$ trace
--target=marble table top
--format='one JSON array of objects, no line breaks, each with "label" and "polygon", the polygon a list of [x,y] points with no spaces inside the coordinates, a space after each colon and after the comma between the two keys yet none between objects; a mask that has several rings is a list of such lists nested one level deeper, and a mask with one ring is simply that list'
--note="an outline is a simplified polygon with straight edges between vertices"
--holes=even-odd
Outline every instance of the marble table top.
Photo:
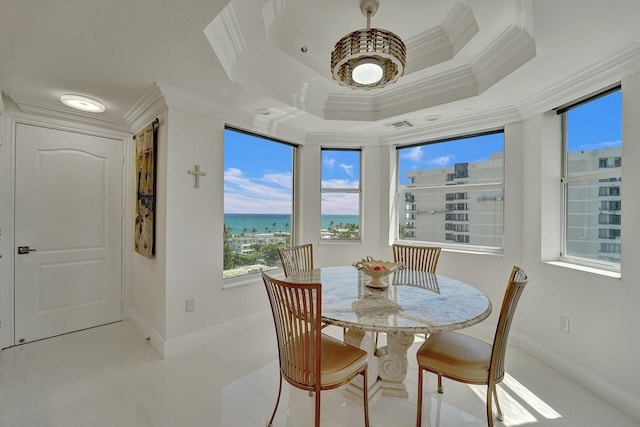
[{"label": "marble table top", "polygon": [[353,327],[375,332],[432,333],[459,329],[473,325],[487,318],[491,314],[492,305],[487,296],[473,286],[449,277],[415,270],[398,270],[383,278],[389,286],[384,289],[371,288],[366,286],[369,276],[351,266],[340,266],[336,267],[325,267],[291,275],[283,280],[299,283],[322,283],[322,310],[323,320],[327,323],[348,328]]}]

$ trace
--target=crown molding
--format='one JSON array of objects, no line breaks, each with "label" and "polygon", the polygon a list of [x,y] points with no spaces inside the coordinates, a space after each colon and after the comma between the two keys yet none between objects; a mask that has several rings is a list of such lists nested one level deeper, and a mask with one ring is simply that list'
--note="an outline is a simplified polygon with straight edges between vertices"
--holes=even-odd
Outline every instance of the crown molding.
[{"label": "crown molding", "polygon": [[161,84],[155,83],[140,99],[125,116],[131,129],[138,129],[142,127],[164,111],[173,109],[183,111],[204,118],[231,124],[241,128],[265,134],[285,140],[299,143],[304,141],[307,133],[286,126],[281,123],[285,120],[289,120],[302,112],[296,110],[288,112],[282,112],[266,118],[257,114],[245,114],[233,110],[227,105]]},{"label": "crown molding", "polygon": [[309,132],[304,145],[326,145],[330,144],[333,147],[350,147],[375,146],[379,145],[380,141],[380,135],[371,133],[369,134],[358,133],[336,132]]},{"label": "crown molding", "polygon": [[123,132],[129,132],[128,126],[123,122],[105,113],[90,113],[74,110],[58,102],[53,102],[18,93],[5,94],[13,101],[22,112],[34,115],[76,123]]},{"label": "crown molding", "polygon": [[418,110],[474,96],[478,95],[477,84],[472,70],[467,66],[462,66],[428,78],[399,86],[377,96],[369,95],[331,94],[327,101],[324,118],[330,120],[348,120],[375,121],[389,118]]},{"label": "crown molding", "polygon": [[520,113],[515,106],[509,106],[446,120],[430,123],[428,125],[418,126],[404,131],[389,133],[380,137],[380,143],[384,145],[395,144],[407,144],[423,142],[432,139],[450,137],[472,132],[501,128],[510,123],[518,122],[522,120]]},{"label": "crown molding", "polygon": [[468,6],[461,3],[456,3],[443,22],[442,27],[445,32],[448,36],[450,40],[452,51],[452,57],[454,57],[480,30],[472,10]]},{"label": "crown molding", "polygon": [[442,26],[438,27],[428,30],[412,38],[405,40],[407,51],[407,58],[410,58],[405,69],[404,76],[449,60],[454,58],[453,47],[449,36]]},{"label": "crown molding", "polygon": [[518,109],[514,105],[491,110],[440,121],[421,124],[417,124],[412,128],[402,131],[395,130],[386,132],[364,134],[360,133],[340,132],[311,132],[307,134],[306,144],[322,145],[330,141],[332,146],[339,145],[346,146],[385,145],[418,143],[439,138],[444,138],[472,132],[502,128],[508,124],[522,121],[522,117]]},{"label": "crown molding", "polygon": [[495,39],[475,58],[469,64],[473,71],[478,85],[479,94],[483,92],[516,70],[536,56],[536,51],[535,40],[531,38],[526,31],[516,26],[509,26]]},{"label": "crown molding", "polygon": [[153,120],[157,116],[167,109],[167,106],[163,98],[160,86],[155,83],[130,109],[124,116],[124,120],[128,123],[132,132],[135,132]]},{"label": "crown molding", "polygon": [[640,71],[640,42],[636,42],[626,48],[619,51],[609,57],[563,79],[542,91],[525,99],[517,105],[522,117],[526,119],[570,102],[575,99],[620,81],[625,77]]}]

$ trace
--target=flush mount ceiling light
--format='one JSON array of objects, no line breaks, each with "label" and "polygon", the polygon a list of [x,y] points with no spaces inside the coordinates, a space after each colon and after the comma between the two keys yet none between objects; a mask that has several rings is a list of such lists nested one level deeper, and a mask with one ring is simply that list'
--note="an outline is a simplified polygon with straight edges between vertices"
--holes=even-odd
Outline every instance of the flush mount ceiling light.
[{"label": "flush mount ceiling light", "polygon": [[370,28],[370,19],[377,11],[379,4],[379,0],[360,0],[360,8],[363,14],[367,19],[367,28],[355,31],[345,36],[337,42],[331,54],[331,67],[333,78],[343,85],[355,89],[366,89],[381,88],[396,81],[399,77],[403,75],[406,64],[406,49],[402,40],[395,34],[384,29]]},{"label": "flush mount ceiling light", "polygon": [[88,112],[99,113],[104,112],[106,108],[105,108],[104,104],[99,101],[85,96],[72,94],[65,94],[60,97],[60,101],[64,104],[72,108],[83,111]]}]

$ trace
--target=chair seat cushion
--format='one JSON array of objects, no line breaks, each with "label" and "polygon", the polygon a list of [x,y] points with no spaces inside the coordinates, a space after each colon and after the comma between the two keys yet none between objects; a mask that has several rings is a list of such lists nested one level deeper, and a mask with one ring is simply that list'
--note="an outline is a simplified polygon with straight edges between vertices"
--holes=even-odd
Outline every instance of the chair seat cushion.
[{"label": "chair seat cushion", "polygon": [[444,332],[430,335],[417,352],[417,363],[428,370],[451,378],[478,383],[487,383],[492,349],[490,344],[482,340],[463,334],[452,332]]},{"label": "chair seat cushion", "polygon": [[360,371],[367,363],[367,353],[360,349],[345,343],[326,334],[322,334],[321,378],[321,386],[324,387],[339,384],[354,373]]}]

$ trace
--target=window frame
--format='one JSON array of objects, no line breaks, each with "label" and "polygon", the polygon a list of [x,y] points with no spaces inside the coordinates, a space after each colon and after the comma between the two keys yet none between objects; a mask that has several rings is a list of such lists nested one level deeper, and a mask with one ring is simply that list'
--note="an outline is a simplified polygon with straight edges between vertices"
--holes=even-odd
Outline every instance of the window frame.
[{"label": "window frame", "polygon": [[[392,225],[393,233],[393,242],[403,244],[415,244],[436,245],[446,250],[450,250],[471,253],[494,254],[500,255],[504,254],[505,210],[504,202],[506,189],[506,154],[507,148],[505,127],[499,127],[480,131],[465,133],[450,137],[430,140],[424,142],[408,144],[399,144],[395,146],[396,156],[395,162],[396,166],[394,180],[396,184],[394,204],[393,208],[395,221]],[[503,138],[502,162],[503,167],[501,181],[497,182],[476,183],[457,185],[454,193],[466,193],[470,190],[481,188],[491,188],[500,185],[502,192],[502,246],[475,245],[464,243],[441,242],[412,239],[401,239],[399,235],[400,231],[400,205],[404,203],[399,174],[400,170],[400,154],[402,149],[467,139],[489,135],[502,134]],[[411,187],[413,188],[438,190],[452,187],[447,185],[428,185],[424,187]],[[462,202],[458,202],[458,199],[446,200],[446,195],[444,204],[455,203],[469,203],[468,198]],[[451,234],[451,230],[447,229],[445,224],[444,234]],[[459,234],[456,238],[461,237],[466,237]],[[455,215],[469,215],[468,214],[453,214]],[[466,235],[467,240],[470,235]],[[472,163],[468,161],[463,163]]]},{"label": "window frame", "polygon": [[362,147],[342,147],[320,146],[320,154],[321,164],[323,161],[323,152],[328,151],[350,151],[359,153],[359,165],[358,188],[327,188],[323,187],[322,165],[320,176],[320,222],[322,230],[322,198],[324,194],[358,194],[358,237],[354,238],[322,238],[322,233],[320,229],[319,242],[323,244],[330,243],[352,243],[363,242],[363,179],[364,151]]},{"label": "window frame", "polygon": [[[225,124],[224,129],[240,133],[264,140],[286,145],[292,148],[291,159],[291,197],[292,203],[289,240],[292,246],[298,243],[297,231],[298,229],[298,205],[299,193],[297,189],[297,185],[300,171],[299,167],[300,145],[298,144],[243,129],[229,124]],[[235,287],[251,283],[255,283],[261,273],[258,271],[232,277],[224,278],[224,263],[223,261],[222,277],[223,289]],[[276,276],[283,273],[282,267],[272,269]],[[224,222],[224,199],[225,195],[223,178],[223,226],[227,226]],[[223,153],[223,174],[225,170],[224,163],[225,158]],[[223,151],[226,140],[223,139]],[[223,253],[224,251],[224,238],[223,240]]]},{"label": "window frame", "polygon": [[[560,217],[561,237],[559,261],[569,264],[617,273],[621,272],[621,263],[577,256],[567,254],[568,226],[569,203],[568,196],[569,184],[588,181],[599,181],[603,179],[620,178],[617,182],[620,188],[622,184],[622,152],[619,156],[599,158],[599,166],[597,170],[584,172],[569,172],[568,129],[568,114],[571,110],[617,92],[622,92],[622,84],[618,83],[610,87],[601,90],[574,101],[556,109],[557,115],[561,116],[562,141],[561,145],[562,167],[560,179],[561,209]],[[619,189],[620,204],[622,202],[623,190]],[[606,166],[601,167],[603,158]],[[619,251],[610,253],[622,253]],[[600,236],[600,229],[597,234]],[[599,247],[604,242],[600,242]]]}]

